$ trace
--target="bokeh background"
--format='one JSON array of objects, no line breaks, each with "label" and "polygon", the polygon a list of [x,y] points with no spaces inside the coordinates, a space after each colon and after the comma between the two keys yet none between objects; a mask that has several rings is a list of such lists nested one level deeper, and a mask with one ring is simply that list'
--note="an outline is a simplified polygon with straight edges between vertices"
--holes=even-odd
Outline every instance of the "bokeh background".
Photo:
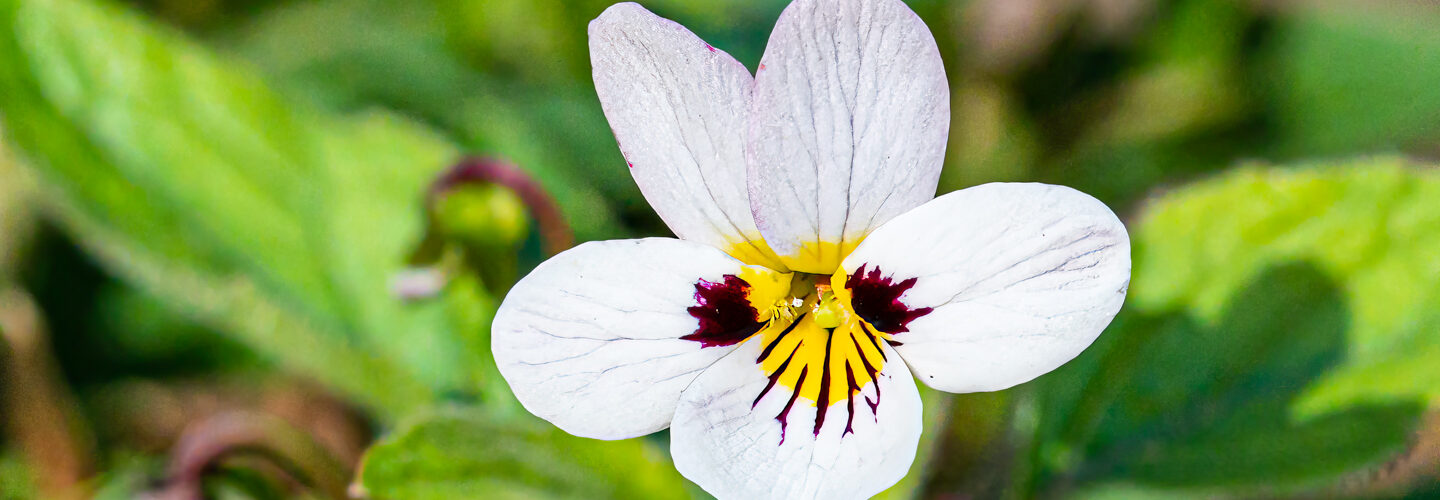
[{"label": "bokeh background", "polygon": [[[608,0],[0,0],[0,416],[0,498],[704,498],[670,466],[663,434],[613,444],[570,437],[519,410],[489,360],[488,320],[508,286],[572,233],[579,241],[669,234],[630,180],[591,86],[585,28]],[[1436,497],[1440,462],[1440,179],[1440,3],[1421,0],[916,0],[908,2],[934,31],[950,76],[953,117],[941,192],[993,181],[1038,181],[1070,185],[1104,200],[1125,220],[1135,245],[1135,274],[1126,307],[1096,345],[1059,371],[1006,392],[955,396],[925,392],[927,428],[916,466],[888,498]],[[783,0],[643,1],[754,68]],[[542,191],[559,207],[555,218],[533,196]]]}]

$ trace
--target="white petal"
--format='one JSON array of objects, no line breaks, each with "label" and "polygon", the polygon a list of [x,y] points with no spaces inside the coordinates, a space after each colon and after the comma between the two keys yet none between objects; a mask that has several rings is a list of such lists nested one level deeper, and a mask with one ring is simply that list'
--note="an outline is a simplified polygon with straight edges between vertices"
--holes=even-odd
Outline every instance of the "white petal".
[{"label": "white petal", "polygon": [[[793,390],[778,384],[756,402],[770,381],[755,362],[762,349],[761,339],[755,337],[702,373],[683,394],[671,430],[671,452],[679,472],[718,498],[774,498],[778,499],[837,498],[868,498],[901,480],[914,460],[922,424],[921,402],[915,383],[898,356],[886,346],[888,361],[879,371],[878,384],[867,384],[853,402],[842,400],[831,404],[817,434],[814,430],[817,409],[814,403],[798,397],[789,408],[783,442],[778,417],[792,400]],[[874,412],[866,401],[879,398]],[[844,434],[847,423],[853,425],[853,433]],[[853,420],[847,408],[853,405]]]},{"label": "white petal", "polygon": [[695,301],[697,279],[717,281],[727,274],[737,274],[744,265],[715,248],[681,240],[656,238],[585,243],[545,261],[510,290],[493,319],[492,348],[499,370],[521,403],[531,412],[574,435],[603,439],[622,439],[655,432],[668,426],[680,394],[699,372],[730,351],[734,347],[702,347],[700,343],[678,338],[696,331],[699,321],[686,311]]},{"label": "white petal", "polygon": [[943,160],[949,124],[949,91],[936,43],[925,24],[900,0],[796,0],[781,14],[757,73],[749,134],[749,190],[756,223],[769,244],[793,270],[828,274],[834,271],[843,255],[875,227],[933,198]]},{"label": "white petal", "polygon": [[753,82],[748,70],[723,51],[715,49],[677,23],[656,16],[635,3],[615,4],[589,25],[590,50],[597,93],[621,150],[640,189],[662,219],[678,237],[726,249],[748,263],[781,266],[761,240],[752,218],[745,181],[745,123]]},{"label": "white petal", "polygon": [[1071,188],[1051,185],[993,183],[948,194],[895,219],[876,231],[843,262],[844,273],[852,274],[863,265],[898,283],[915,277],[914,285],[899,298],[909,309],[934,308],[908,323],[908,331],[892,334],[894,340],[903,344],[896,348],[922,382],[950,393],[1001,390],[1030,380],[1074,358],[1095,340],[1120,309],[1129,284],[1131,267],[1130,242],[1124,226],[1102,202]]}]

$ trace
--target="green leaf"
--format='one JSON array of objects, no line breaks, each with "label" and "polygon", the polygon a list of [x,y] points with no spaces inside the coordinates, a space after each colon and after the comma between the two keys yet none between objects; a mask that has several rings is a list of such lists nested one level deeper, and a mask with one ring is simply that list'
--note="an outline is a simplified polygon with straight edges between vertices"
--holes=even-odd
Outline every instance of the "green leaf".
[{"label": "green leaf", "polygon": [[422,234],[425,185],[459,155],[452,145],[418,126],[380,113],[347,122],[280,97],[251,75],[214,57],[187,40],[114,7],[75,0],[0,0],[0,103],[6,137],[33,169],[54,215],[113,272],[271,358],[315,377],[391,415],[430,402],[439,394],[473,391],[485,351],[475,347],[472,331],[458,332],[450,310],[494,307],[484,295],[409,305],[389,294],[390,281]]},{"label": "green leaf", "polygon": [[34,473],[20,455],[12,451],[8,450],[0,454],[0,485],[5,485],[0,490],[0,500],[19,500],[39,497],[34,478]]},{"label": "green leaf", "polygon": [[1037,487],[1053,492],[1103,485],[1106,492],[1159,491],[1219,494],[1273,494],[1329,487],[1344,474],[1381,465],[1407,448],[1427,403],[1440,394],[1440,380],[1419,368],[1440,346],[1433,327],[1440,324],[1440,262],[1432,257],[1440,236],[1440,185],[1434,171],[1391,159],[1371,159],[1340,165],[1282,169],[1250,167],[1167,194],[1148,208],[1133,229],[1135,266],[1128,307],[1098,342],[1073,362],[1034,383],[1035,441],[1028,458],[1037,470]]},{"label": "green leaf", "polygon": [[[448,24],[457,35],[493,38],[498,34],[485,27],[495,22],[516,26],[508,20],[514,9],[557,15],[544,7],[525,4],[477,5],[472,2],[441,3],[442,15],[432,11],[436,6],[368,2],[386,10],[387,16],[369,16],[352,1],[325,1],[283,5],[270,10],[226,39],[225,44],[272,76],[330,109],[353,109],[382,104],[432,123],[479,154],[496,156],[512,161],[533,176],[553,197],[581,240],[627,237],[615,215],[618,206],[648,207],[628,174],[586,75],[584,79],[567,78],[548,86],[506,84],[503,68],[475,68],[441,36]],[[564,58],[550,49],[551,57],[531,52],[508,52],[508,57],[530,62]],[[550,29],[519,22],[534,34]],[[582,21],[571,26],[575,34],[583,34],[586,26]],[[294,51],[298,39],[315,50]],[[481,22],[462,30],[462,23]]]},{"label": "green leaf", "polygon": [[0,142],[0,186],[0,281],[11,279],[16,272],[16,267],[23,258],[35,228],[35,217],[32,198],[34,189],[32,179],[15,164],[4,144]]},{"label": "green leaf", "polygon": [[1390,150],[1440,138],[1440,33],[1434,29],[1440,15],[1430,9],[1400,7],[1396,5],[1376,5],[1371,8],[1323,9],[1297,9],[1294,15],[1284,17],[1278,26],[1262,77],[1276,100],[1275,120],[1280,136],[1279,150],[1288,154],[1316,155]]},{"label": "green leaf", "polygon": [[1216,321],[1221,305],[1244,284],[1279,263],[1310,261],[1335,281],[1350,311],[1350,326],[1346,333],[1346,362],[1343,369],[1326,374],[1325,383],[1310,389],[1303,406],[1308,414],[1323,412],[1326,405],[1342,405],[1368,398],[1425,396],[1440,397],[1440,386],[1435,377],[1387,377],[1386,384],[1363,391],[1338,387],[1376,366],[1410,363],[1440,347],[1434,328],[1440,321],[1440,260],[1434,259],[1434,248],[1440,248],[1440,173],[1394,158],[1377,158],[1328,167],[1319,165],[1288,171],[1252,167],[1176,192],[1150,208],[1137,233],[1136,269],[1131,302],[1143,311],[1180,309],[1202,320]]},{"label": "green leaf", "polygon": [[631,498],[686,498],[687,486],[663,453],[646,440],[603,441],[574,437],[527,416],[499,421],[485,414],[452,410],[420,418],[366,452],[358,481],[370,499],[453,499],[474,498],[521,499],[544,498],[624,499]]}]

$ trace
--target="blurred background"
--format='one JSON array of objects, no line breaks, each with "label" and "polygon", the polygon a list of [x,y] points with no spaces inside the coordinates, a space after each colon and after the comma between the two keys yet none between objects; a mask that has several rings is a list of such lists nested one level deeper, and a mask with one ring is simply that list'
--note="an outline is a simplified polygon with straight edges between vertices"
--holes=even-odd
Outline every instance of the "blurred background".
[{"label": "blurred background", "polygon": [[[0,498],[704,498],[669,465],[665,433],[619,443],[570,438],[519,409],[489,360],[488,320],[509,284],[572,237],[579,241],[668,234],[627,174],[591,84],[585,26],[611,2],[591,0],[0,0],[0,486]],[[1126,307],[1096,345],[1061,370],[1009,391],[955,396],[926,391],[926,432],[914,469],[888,498],[1435,498],[1440,490],[1440,190],[1440,3],[1423,0],[916,0],[908,2],[934,31],[950,76],[953,117],[941,192],[997,180],[1067,184],[1106,201],[1126,222],[1135,246],[1135,274]],[[642,1],[755,69],[784,0]]]}]

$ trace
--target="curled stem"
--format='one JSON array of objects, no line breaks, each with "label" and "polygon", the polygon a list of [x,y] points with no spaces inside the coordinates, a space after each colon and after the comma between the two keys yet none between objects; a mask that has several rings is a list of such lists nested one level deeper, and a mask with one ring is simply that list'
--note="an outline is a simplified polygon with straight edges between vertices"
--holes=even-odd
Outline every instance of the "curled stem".
[{"label": "curled stem", "polygon": [[461,160],[433,183],[427,197],[427,204],[433,207],[439,197],[449,190],[470,183],[479,182],[490,183],[510,189],[518,196],[538,225],[543,247],[547,254],[553,255],[573,246],[573,233],[553,199],[530,175],[511,163],[489,158],[470,157]]},{"label": "curled stem", "polygon": [[244,456],[258,457],[274,465],[294,482],[304,485],[323,497],[340,500],[347,497],[348,470],[322,446],[317,443],[307,434],[292,427],[277,417],[253,412],[238,411],[220,414],[198,421],[187,428],[175,446],[168,469],[166,486],[153,497],[159,500],[186,500],[203,498],[203,477],[224,459]]}]

